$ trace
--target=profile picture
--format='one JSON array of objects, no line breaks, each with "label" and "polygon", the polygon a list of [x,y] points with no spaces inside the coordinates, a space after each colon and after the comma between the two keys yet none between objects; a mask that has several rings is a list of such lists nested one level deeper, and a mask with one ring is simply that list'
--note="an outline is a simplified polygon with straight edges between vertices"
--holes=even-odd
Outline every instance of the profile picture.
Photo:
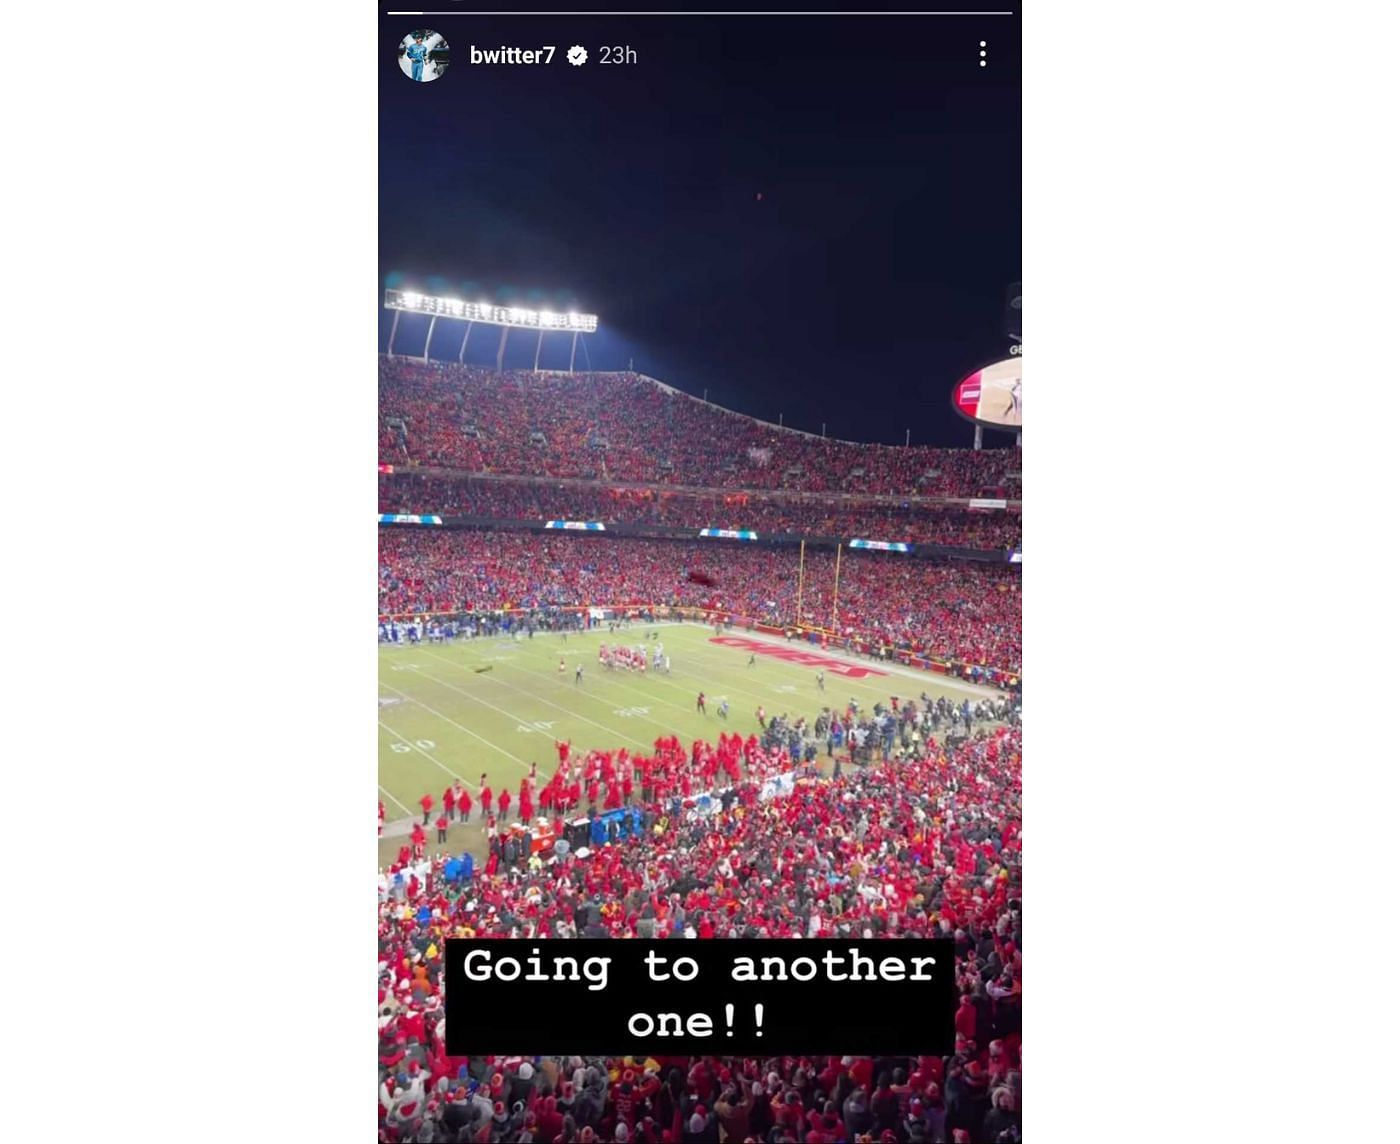
[{"label": "profile picture", "polygon": [[411,31],[400,43],[398,53],[399,66],[405,75],[415,82],[428,82],[439,78],[447,69],[450,58],[450,49],[444,38],[437,32],[425,29]]}]

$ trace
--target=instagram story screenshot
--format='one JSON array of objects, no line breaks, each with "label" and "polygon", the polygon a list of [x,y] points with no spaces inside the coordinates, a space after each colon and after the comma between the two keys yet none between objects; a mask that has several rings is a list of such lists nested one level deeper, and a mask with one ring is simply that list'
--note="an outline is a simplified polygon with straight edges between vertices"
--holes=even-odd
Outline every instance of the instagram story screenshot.
[{"label": "instagram story screenshot", "polygon": [[477,14],[446,5],[439,11],[387,11],[379,17],[378,349],[377,1128],[381,1142],[530,1141],[853,1141],[1008,1144],[1022,1140],[1022,621],[1021,64],[1019,12]]},{"label": "instagram story screenshot", "polygon": [[[132,1128],[151,1141],[377,1140],[382,1144],[1328,1144],[1385,1137],[1385,1003],[1269,937],[1327,935],[1382,952],[1390,777],[1372,679],[1386,680],[1385,508],[1394,482],[1385,324],[1395,217],[1392,41],[1362,20],[1275,5],[1156,8],[1090,0],[1021,5],[568,11],[522,6],[157,3],[76,5],[10,67],[5,445],[16,505],[5,554],[10,703],[4,733],[10,915],[11,1139],[90,1139]],[[1037,426],[1024,440],[1024,282],[1032,282]]]}]

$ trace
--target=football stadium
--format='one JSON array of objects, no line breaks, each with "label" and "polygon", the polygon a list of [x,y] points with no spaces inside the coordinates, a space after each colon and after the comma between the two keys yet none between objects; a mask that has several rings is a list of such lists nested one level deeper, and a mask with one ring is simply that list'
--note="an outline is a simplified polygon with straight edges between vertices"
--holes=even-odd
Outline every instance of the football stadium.
[{"label": "football stadium", "polygon": [[[597,22],[423,13],[454,49],[454,66],[432,84],[405,78],[396,54],[411,26],[386,16],[380,96],[379,270],[373,295],[377,362],[377,1125],[382,1142],[1016,1144],[1022,1128],[1022,435],[1019,49],[1015,24],[967,14],[896,21],[599,17]],[[872,960],[927,959],[936,979],[870,993],[801,976],[844,952]],[[599,994],[520,969],[606,962],[616,971]],[[791,965],[792,978],[743,984],[721,962],[744,956]],[[547,46],[534,64],[492,63],[502,47]],[[637,967],[652,956],[677,961],[668,980]],[[473,956],[508,975],[463,976]]]},{"label": "football stadium", "polygon": [[[898,447],[836,440],[755,420],[632,372],[492,368],[429,357],[439,319],[472,325],[528,326],[578,344],[568,316],[501,311],[388,290],[394,330],[379,363],[379,672],[380,1132],[388,1140],[1018,1140],[1020,993],[1020,434],[999,448]],[[948,937],[956,944],[958,997],[954,1053],[920,1058],[454,1057],[446,1053],[442,952],[447,937],[543,938]],[[421,351],[393,354],[401,314],[431,315]],[[952,400],[969,404],[966,379]]]}]

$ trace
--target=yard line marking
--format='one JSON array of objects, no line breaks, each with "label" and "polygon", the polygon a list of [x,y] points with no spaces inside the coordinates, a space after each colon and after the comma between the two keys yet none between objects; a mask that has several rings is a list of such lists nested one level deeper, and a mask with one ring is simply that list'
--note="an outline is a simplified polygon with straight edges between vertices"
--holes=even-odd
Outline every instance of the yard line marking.
[{"label": "yard line marking", "polygon": [[[647,749],[652,749],[654,744],[644,742],[592,720],[585,716],[516,687],[501,680],[495,680],[499,684],[555,709],[617,737]],[[435,678],[420,669],[415,669],[416,673],[471,698],[490,706],[504,714],[510,714],[502,709],[476,697],[452,684]],[[449,659],[428,653],[428,655],[442,660],[455,667],[460,665]],[[527,722],[525,719],[516,722]],[[665,724],[655,724],[661,727]]]},{"label": "yard line marking", "polygon": [[[694,695],[689,689],[670,682],[661,675],[649,671],[645,678],[652,679],[656,682],[688,695],[693,699]],[[713,682],[700,675],[673,667],[671,674],[695,680],[700,684],[713,687]],[[772,702],[769,698],[734,685],[730,690],[737,695],[744,695],[762,702]],[[619,682],[619,686],[627,686],[616,680],[615,674],[607,674],[603,668],[597,668],[599,673],[592,678]],[[698,628],[705,630],[704,625],[694,624],[683,621],[671,622],[670,626],[681,628]],[[728,657],[719,652],[712,660],[718,669],[721,664],[728,668],[729,664]],[[611,636],[615,637],[621,633],[602,633],[594,631],[579,633],[580,639],[595,635]],[[682,704],[672,703],[668,705],[683,711],[693,710]],[[523,670],[529,670],[512,663],[510,666]],[[545,672],[532,673],[548,677]],[[880,694],[878,687],[873,693]],[[702,643],[701,648],[709,646]],[[702,690],[703,686],[695,689]],[[646,721],[655,723],[654,720]]]},{"label": "yard line marking", "polygon": [[[689,689],[668,681],[669,677],[664,673],[648,670],[647,674],[633,678],[645,679],[673,689],[695,698]],[[595,678],[615,682],[620,686],[636,691],[640,694],[650,694],[633,685],[625,684],[613,674],[606,673],[605,669],[599,668]],[[681,704],[658,699],[658,701],[683,711],[690,711],[691,707]],[[682,675],[688,678],[693,678],[703,682],[700,677],[684,671],[679,671],[673,668],[670,675]],[[740,694],[747,694],[758,699],[758,696],[737,687],[731,689]],[[687,627],[692,626],[679,621],[674,627]]]},{"label": "yard line marking", "polygon": [[417,751],[451,776],[465,782],[465,777],[452,770],[435,758],[425,750],[380,720],[379,725],[400,740],[410,746],[413,750]]},{"label": "yard line marking", "polygon": [[381,784],[377,784],[379,791],[398,807],[406,812],[411,816],[413,813],[410,808],[398,800]]},{"label": "yard line marking", "polygon": [[[730,656],[722,651],[715,651],[706,643],[701,643],[697,649],[686,648],[687,654],[694,653],[693,657],[702,662],[711,664],[716,672],[722,670],[727,674],[733,667]],[[696,680],[696,690],[703,690],[705,686],[713,688],[716,684],[713,679],[699,673],[673,667],[671,675]],[[774,703],[772,696],[760,694],[737,685],[732,685],[728,690],[737,696],[742,695],[766,705]],[[649,694],[623,682],[616,677],[616,673],[607,673],[602,669],[597,669],[599,673],[590,677],[603,680],[642,694]],[[669,681],[665,677],[648,673],[647,677],[662,685],[694,698],[692,691],[688,688]],[[542,670],[537,671],[515,663],[504,665],[538,676],[542,679],[549,678],[549,674]],[[615,639],[621,633],[604,633],[594,631],[577,633],[576,638],[585,640],[592,636],[611,637]],[[713,631],[703,625],[682,622],[671,625],[680,628],[693,628],[708,632]],[[866,684],[861,689],[867,691],[874,696],[883,698],[885,694],[880,687]],[[671,724],[659,723],[655,719],[645,718],[643,720],[655,726],[659,726],[674,734],[675,729]],[[658,699],[658,701],[681,711],[688,712],[691,708],[682,704]],[[780,661],[772,660],[775,665],[801,668],[802,665],[784,664]],[[435,656],[456,666],[462,666],[441,656]],[[825,694],[814,689],[814,698]],[[769,665],[766,659],[765,666]]]},{"label": "yard line marking", "polygon": [[[654,702],[674,708],[683,712],[689,713],[692,709],[683,704],[661,698],[652,694],[648,691],[633,684],[627,684],[611,675],[599,673],[601,678],[624,689],[648,698]],[[645,676],[640,677],[663,686],[669,686],[683,694],[691,694],[688,690],[677,685],[668,683],[661,673],[649,671]]]},{"label": "yard line marking", "polygon": [[[692,707],[662,698],[641,687],[623,681],[630,673],[623,672],[621,679],[618,672],[610,673],[599,667],[597,673],[589,677],[608,686],[616,686],[687,714],[693,712]],[[670,681],[663,673],[650,671],[644,675],[630,677],[639,680],[646,680],[677,691],[693,699],[695,690],[704,690],[701,686],[693,690]],[[519,664],[509,664],[508,666],[545,679],[550,678],[548,671],[531,669]],[[640,717],[644,721],[661,727],[671,733],[675,733],[675,726],[646,717]],[[714,685],[700,676],[673,669],[672,674],[693,678],[707,686]],[[760,699],[764,698],[735,686],[731,691]],[[598,698],[597,692],[589,692],[591,697]],[[594,633],[580,633],[584,637]],[[684,625],[678,623],[673,625],[679,627]]]},{"label": "yard line marking", "polygon": [[[653,701],[683,712],[690,712],[690,708],[674,702],[663,699],[642,688],[623,682],[616,673],[604,672],[592,678],[600,679],[607,685],[615,684],[619,687],[645,697]],[[707,643],[700,646],[711,651],[705,658],[706,662],[714,662],[716,674],[723,670],[726,675],[735,669],[734,657],[729,656],[725,650],[712,649]],[[737,695],[745,695],[757,700],[763,705],[776,705],[781,712],[785,705],[770,695],[762,695],[734,685],[729,691]],[[713,688],[718,685],[713,679],[689,672],[673,669],[672,673],[696,680],[699,691],[707,687]],[[691,690],[666,680],[663,676],[649,673],[636,679],[646,679],[689,695],[694,695]],[[532,669],[517,663],[508,666],[532,676],[538,676],[542,681],[553,677],[549,671]],[[794,713],[805,715],[810,718],[815,718],[815,714],[802,711],[806,699],[795,692],[792,696]],[[647,722],[673,734],[678,731],[673,723],[660,722],[650,717],[639,716],[640,721]],[[888,694],[878,686],[867,685],[860,690],[867,691],[875,697],[882,699]],[[831,706],[821,702],[826,693],[816,689],[814,682],[811,697],[815,704]],[[771,663],[787,667],[795,667],[801,670],[805,666],[766,659],[765,666]]]},{"label": "yard line marking", "polygon": [[[757,700],[761,703],[771,703],[772,699],[732,684],[728,690],[737,695],[743,695]],[[682,677],[696,680],[699,685],[707,682],[706,678],[692,671],[673,667],[672,674]],[[723,660],[716,660],[713,669],[716,673],[729,670],[728,665],[723,665]],[[714,686],[713,680],[709,685]]]},{"label": "yard line marking", "polygon": [[[600,668],[598,674],[591,678],[634,692],[654,702],[669,706],[684,712],[690,710],[683,705],[660,698],[645,690],[626,684],[613,673],[609,673]],[[507,668],[521,671],[530,676],[546,680],[552,678],[549,672],[542,669],[533,669],[517,663],[503,665]],[[640,720],[670,731],[674,730],[670,724],[643,716],[636,716]],[[594,700],[600,698],[596,691],[584,693]],[[457,666],[454,661],[443,660]],[[658,678],[656,682],[664,682]]]},{"label": "yard line marking", "polygon": [[[614,673],[609,673],[604,669],[598,668],[597,673],[590,678],[605,685],[614,686],[644,697],[652,702],[668,706],[684,712],[690,710],[684,705],[658,697],[646,690],[625,682]],[[546,677],[544,672],[536,672],[519,665],[512,664],[511,667],[535,675]],[[599,699],[597,691],[587,692],[590,698]],[[649,671],[646,676],[632,678],[654,678]],[[658,677],[653,680],[659,683],[665,682]]]},{"label": "yard line marking", "polygon": [[[506,717],[518,725],[528,725],[532,723],[532,720],[525,719],[503,708],[497,706],[489,701],[465,691],[453,685],[428,674],[420,668],[415,666],[411,668],[413,673],[455,691],[471,700],[487,707]],[[522,766],[529,767],[524,761],[504,750],[500,748],[496,748],[499,750],[520,762]],[[476,735],[477,738],[483,738],[479,735]],[[453,724],[460,727],[460,724]],[[476,734],[473,731],[468,733]],[[421,705],[426,707],[426,703]],[[438,659],[443,657],[434,657]],[[460,729],[466,730],[465,727]],[[415,702],[422,702],[415,700]],[[484,739],[482,741],[489,741]],[[452,661],[446,661],[451,663]]]},{"label": "yard line marking", "polygon": [[479,740],[498,752],[514,760],[528,772],[530,765],[515,755],[431,707],[422,701],[387,684],[380,684],[388,690],[395,691],[406,699],[422,707],[439,718],[471,736]]}]

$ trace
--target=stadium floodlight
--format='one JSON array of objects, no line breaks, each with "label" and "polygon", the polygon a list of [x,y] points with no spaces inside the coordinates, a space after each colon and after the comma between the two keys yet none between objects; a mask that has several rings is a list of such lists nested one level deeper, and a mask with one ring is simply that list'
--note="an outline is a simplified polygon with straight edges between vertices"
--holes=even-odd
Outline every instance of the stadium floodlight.
[{"label": "stadium floodlight", "polygon": [[417,292],[387,289],[384,304],[386,309],[516,328],[589,333],[597,332],[598,316],[570,311],[562,314],[546,310],[536,311],[514,306],[498,306],[485,302],[466,302],[459,299],[426,295]]},{"label": "stadium floodlight", "polygon": [[428,360],[432,336],[439,318],[462,320],[468,323],[457,360],[463,362],[468,336],[476,323],[502,327],[502,334],[497,353],[497,370],[502,369],[507,336],[511,329],[530,329],[538,332],[534,369],[538,372],[540,351],[545,331],[573,334],[569,368],[572,373],[579,334],[597,332],[598,316],[574,311],[559,313],[547,310],[536,311],[514,306],[497,306],[485,301],[467,302],[459,299],[427,295],[414,291],[386,289],[384,303],[386,309],[394,311],[394,320],[389,339],[388,356],[393,357],[393,345],[400,313],[405,312],[428,315],[431,320],[422,355],[424,362]]}]

